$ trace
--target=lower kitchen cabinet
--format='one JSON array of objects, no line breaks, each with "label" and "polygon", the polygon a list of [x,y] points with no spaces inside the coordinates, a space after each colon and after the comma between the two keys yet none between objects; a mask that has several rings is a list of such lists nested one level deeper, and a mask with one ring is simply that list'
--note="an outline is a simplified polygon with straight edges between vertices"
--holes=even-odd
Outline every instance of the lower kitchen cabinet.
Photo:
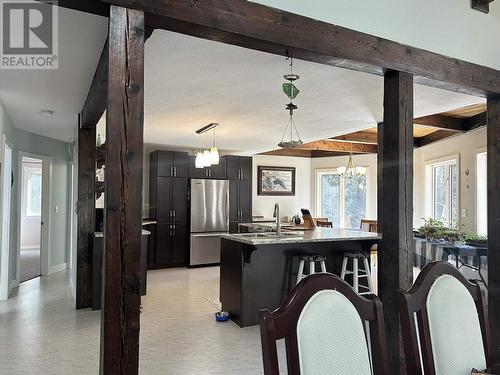
[{"label": "lower kitchen cabinet", "polygon": [[154,259],[154,263],[150,261],[150,268],[163,268],[168,267],[183,266],[187,265],[189,245],[188,247],[187,225],[183,224],[169,223],[158,223],[156,230],[156,242]]}]

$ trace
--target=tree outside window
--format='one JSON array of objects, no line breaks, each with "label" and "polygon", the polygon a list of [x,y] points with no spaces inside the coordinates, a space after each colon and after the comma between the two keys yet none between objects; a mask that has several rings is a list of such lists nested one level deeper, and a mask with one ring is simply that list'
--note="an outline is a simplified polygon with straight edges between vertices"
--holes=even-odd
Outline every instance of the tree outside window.
[{"label": "tree outside window", "polygon": [[349,179],[344,180],[337,172],[318,172],[318,183],[320,184],[319,195],[319,211],[322,217],[328,218],[336,228],[360,228],[361,219],[366,218],[366,175],[361,176],[360,178],[351,180]]},{"label": "tree outside window", "polygon": [[458,198],[457,175],[457,164],[456,160],[453,160],[432,165],[432,183],[433,201],[432,216],[434,219],[442,221],[449,226],[453,226],[458,224]]}]

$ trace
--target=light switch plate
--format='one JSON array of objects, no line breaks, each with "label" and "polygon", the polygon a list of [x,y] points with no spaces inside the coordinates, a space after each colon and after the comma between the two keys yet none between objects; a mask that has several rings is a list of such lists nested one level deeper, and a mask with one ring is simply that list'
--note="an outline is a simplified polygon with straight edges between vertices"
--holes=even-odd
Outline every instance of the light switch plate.
[{"label": "light switch plate", "polygon": [[461,216],[462,218],[466,218],[467,216],[467,209],[463,208],[465,209],[461,209]]}]

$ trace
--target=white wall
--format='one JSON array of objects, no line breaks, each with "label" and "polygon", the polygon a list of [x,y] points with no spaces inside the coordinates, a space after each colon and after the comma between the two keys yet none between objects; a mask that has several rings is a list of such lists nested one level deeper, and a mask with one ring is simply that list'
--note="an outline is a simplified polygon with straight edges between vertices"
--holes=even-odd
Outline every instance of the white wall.
[{"label": "white wall", "polygon": [[[274,209],[274,205],[277,201],[280,205],[280,215],[282,219],[286,215],[290,220],[295,214],[300,213],[300,208],[308,208],[312,210],[311,191],[310,177],[311,175],[311,159],[307,158],[291,157],[273,156],[255,155],[253,159],[253,215],[262,215],[268,218],[272,217]],[[257,195],[257,166],[275,166],[296,167],[296,191],[295,196],[285,196],[281,197],[271,196],[261,196]]]},{"label": "white wall", "polygon": [[0,137],[4,135],[13,145],[13,162],[14,184],[12,188],[11,216],[11,249],[9,278],[11,281],[16,279],[17,264],[18,236],[18,228],[17,223],[20,216],[20,200],[18,196],[18,185],[20,181],[18,174],[18,151],[53,157],[51,196],[50,219],[51,225],[49,259],[49,269],[58,269],[67,263],[69,258],[68,235],[69,231],[68,192],[69,150],[72,146],[66,143],[15,128],[3,106],[0,101]]},{"label": "white wall", "polygon": [[491,40],[500,40],[500,4],[498,1],[490,3],[490,13],[486,14],[470,9],[470,0],[334,0],[317,0],[313,1],[295,0],[256,0],[256,2],[310,17],[395,41],[490,67],[500,69],[500,49],[491,47]]}]

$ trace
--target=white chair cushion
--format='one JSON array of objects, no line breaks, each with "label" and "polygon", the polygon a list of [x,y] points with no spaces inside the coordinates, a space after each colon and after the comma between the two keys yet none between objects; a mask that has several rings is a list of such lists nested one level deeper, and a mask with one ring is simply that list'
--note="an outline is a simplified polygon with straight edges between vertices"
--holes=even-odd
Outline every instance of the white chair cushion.
[{"label": "white chair cushion", "polygon": [[343,375],[347,374],[370,375],[371,370],[368,347],[361,318],[355,308],[344,295],[336,291],[330,290],[325,290],[317,293],[307,302],[302,311],[297,324],[297,334],[300,368],[301,375]]},{"label": "white chair cushion", "polygon": [[481,331],[479,320],[474,300],[465,286],[454,277],[450,275],[442,275],[436,279],[429,292],[426,303],[434,362],[436,375],[470,375],[472,368],[485,369],[486,363]]}]

